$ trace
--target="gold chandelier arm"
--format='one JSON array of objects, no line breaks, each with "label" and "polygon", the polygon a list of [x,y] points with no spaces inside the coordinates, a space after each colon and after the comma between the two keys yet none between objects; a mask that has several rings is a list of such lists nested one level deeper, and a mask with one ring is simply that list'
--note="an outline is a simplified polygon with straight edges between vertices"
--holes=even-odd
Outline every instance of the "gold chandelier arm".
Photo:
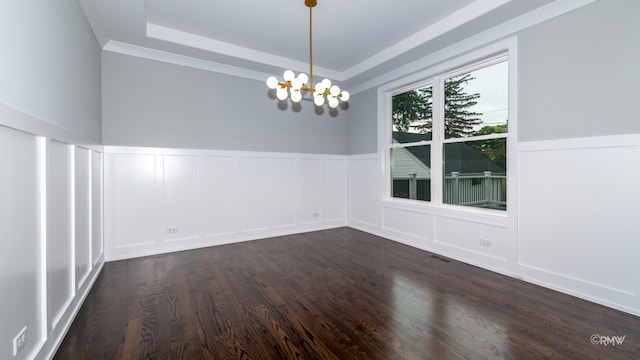
[{"label": "gold chandelier arm", "polygon": [[[278,86],[282,88],[292,88],[292,85],[290,81],[286,81],[288,82],[278,82]],[[315,93],[315,89],[311,86],[307,87],[308,86],[302,86],[299,91],[306,91],[310,92]],[[330,90],[326,89],[325,90],[322,94],[324,95],[328,95]],[[339,96],[337,97],[342,97],[342,92]]]}]

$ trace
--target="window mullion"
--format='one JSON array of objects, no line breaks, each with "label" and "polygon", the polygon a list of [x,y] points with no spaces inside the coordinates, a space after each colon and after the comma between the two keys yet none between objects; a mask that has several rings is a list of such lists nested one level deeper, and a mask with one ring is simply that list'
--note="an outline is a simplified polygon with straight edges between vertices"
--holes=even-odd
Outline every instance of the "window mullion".
[{"label": "window mullion", "polygon": [[433,88],[432,111],[433,109],[431,159],[431,201],[435,204],[443,204],[443,147],[442,143],[444,139],[444,77],[437,77],[434,82]]}]

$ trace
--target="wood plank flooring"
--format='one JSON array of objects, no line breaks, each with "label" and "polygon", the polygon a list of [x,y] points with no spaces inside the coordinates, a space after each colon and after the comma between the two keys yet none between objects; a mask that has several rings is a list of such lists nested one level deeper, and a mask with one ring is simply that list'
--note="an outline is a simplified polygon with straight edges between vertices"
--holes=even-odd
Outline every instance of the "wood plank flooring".
[{"label": "wood plank flooring", "polygon": [[[56,354],[57,359],[640,359],[640,318],[459,262],[441,258],[429,253],[348,228],[336,229],[107,263]],[[603,336],[595,340],[613,340],[613,336],[624,336],[622,343],[592,344],[593,335]]]}]

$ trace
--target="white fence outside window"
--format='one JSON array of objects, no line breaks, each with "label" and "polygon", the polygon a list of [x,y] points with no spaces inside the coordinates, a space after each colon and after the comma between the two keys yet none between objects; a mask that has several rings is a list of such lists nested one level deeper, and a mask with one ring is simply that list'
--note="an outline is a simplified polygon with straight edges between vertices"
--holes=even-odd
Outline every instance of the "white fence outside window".
[{"label": "white fence outside window", "polygon": [[507,179],[506,174],[498,174],[486,171],[480,174],[452,172],[452,173],[445,175],[445,182],[443,198],[443,203],[450,204],[498,209],[506,209],[506,189]]}]

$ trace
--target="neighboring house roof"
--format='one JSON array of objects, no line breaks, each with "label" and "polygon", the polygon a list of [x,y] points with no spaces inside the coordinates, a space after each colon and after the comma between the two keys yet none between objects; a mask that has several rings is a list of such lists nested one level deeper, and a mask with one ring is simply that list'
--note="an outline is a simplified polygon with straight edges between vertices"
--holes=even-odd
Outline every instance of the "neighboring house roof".
[{"label": "neighboring house roof", "polygon": [[432,141],[432,133],[415,133],[399,132],[393,131],[392,135],[394,142],[403,143],[408,143],[424,141]]},{"label": "neighboring house roof", "polygon": [[[447,144],[445,155],[445,173],[450,174],[451,172],[470,173],[482,173],[485,171],[490,171],[496,173],[506,173],[506,170],[496,164],[480,152],[463,142]],[[414,146],[405,148],[413,157],[413,166],[415,166],[415,170],[405,169],[399,174],[410,173],[417,173],[425,167],[430,168],[419,159],[430,159],[430,146]],[[424,141],[431,141],[432,137],[431,134],[406,133],[402,132],[393,132],[392,136],[394,143],[410,143]],[[397,147],[394,151],[398,151]],[[394,172],[394,178],[396,177]]]}]

